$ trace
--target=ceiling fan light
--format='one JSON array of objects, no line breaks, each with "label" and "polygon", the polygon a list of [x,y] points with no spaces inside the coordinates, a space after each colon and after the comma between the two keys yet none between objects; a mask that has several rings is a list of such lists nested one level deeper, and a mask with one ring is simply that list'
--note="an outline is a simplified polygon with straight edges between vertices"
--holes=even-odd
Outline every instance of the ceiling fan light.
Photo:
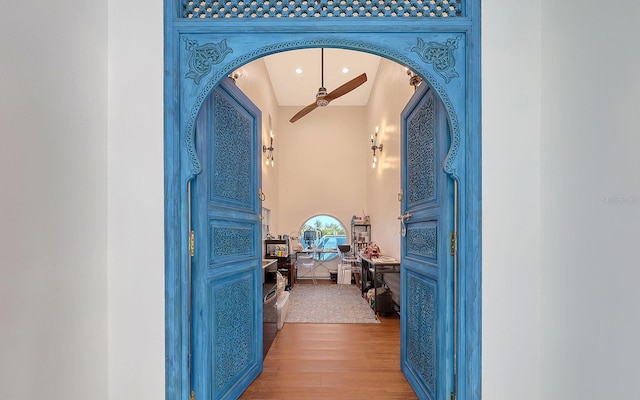
[{"label": "ceiling fan light", "polygon": [[327,96],[327,92],[326,88],[322,87],[320,87],[316,96],[316,105],[319,107],[323,107],[328,105],[329,101],[324,98]]}]

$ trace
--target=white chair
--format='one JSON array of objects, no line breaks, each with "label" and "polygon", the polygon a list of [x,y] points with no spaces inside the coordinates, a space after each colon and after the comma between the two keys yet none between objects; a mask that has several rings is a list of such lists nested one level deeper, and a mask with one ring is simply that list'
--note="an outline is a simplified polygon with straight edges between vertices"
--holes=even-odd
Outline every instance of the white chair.
[{"label": "white chair", "polygon": [[304,276],[307,276],[310,271],[314,285],[317,285],[315,274],[315,267],[316,269],[315,260],[315,248],[313,251],[307,252],[298,252],[296,256],[296,269],[297,273],[301,273],[301,270],[310,269]]},{"label": "white chair", "polygon": [[359,285],[360,275],[361,270],[360,261],[357,256],[351,254],[351,245],[338,245],[338,254],[340,259],[340,263],[338,267],[338,275],[337,284],[351,284],[351,275],[353,274],[356,284]]}]

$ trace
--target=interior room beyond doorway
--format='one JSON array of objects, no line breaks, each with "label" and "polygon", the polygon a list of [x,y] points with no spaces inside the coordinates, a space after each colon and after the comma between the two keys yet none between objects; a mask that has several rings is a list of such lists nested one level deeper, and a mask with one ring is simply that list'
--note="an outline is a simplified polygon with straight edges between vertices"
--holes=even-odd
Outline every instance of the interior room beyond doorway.
[{"label": "interior room beyond doorway", "polygon": [[[400,189],[400,113],[415,90],[405,67],[380,57],[355,51],[327,48],[321,55],[321,49],[313,48],[271,55],[254,61],[232,73],[236,84],[262,110],[262,141],[265,146],[262,161],[262,191],[265,196],[263,207],[270,210],[269,233],[274,236],[287,235],[297,231],[306,220],[315,215],[324,214],[333,216],[348,228],[353,217],[365,215],[370,217],[372,228],[371,240],[381,248],[383,253],[396,257],[400,257],[399,216],[398,193]],[[326,107],[319,107],[293,123],[288,121],[302,108],[315,101],[315,94],[323,82],[328,92],[363,73],[367,74],[367,81],[356,89],[334,101]],[[377,132],[376,143],[384,148],[376,153],[377,162],[373,168],[372,136]],[[321,56],[324,60],[324,69],[321,68]],[[303,69],[301,74],[295,73],[298,68]],[[270,165],[265,164],[270,154]]]}]

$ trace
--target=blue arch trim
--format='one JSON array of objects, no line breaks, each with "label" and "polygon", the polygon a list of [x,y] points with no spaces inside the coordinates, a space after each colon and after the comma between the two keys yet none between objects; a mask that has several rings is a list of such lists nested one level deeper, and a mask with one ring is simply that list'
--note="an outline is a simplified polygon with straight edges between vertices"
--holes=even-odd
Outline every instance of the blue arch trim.
[{"label": "blue arch trim", "polygon": [[[200,173],[201,169],[194,147],[194,127],[196,119],[202,104],[213,89],[223,79],[240,67],[256,59],[279,52],[314,47],[337,47],[352,50],[357,50],[374,54],[393,60],[410,68],[421,76],[438,94],[444,104],[450,120],[452,131],[452,137],[451,146],[445,161],[445,171],[457,179],[457,172],[456,163],[460,145],[460,127],[457,114],[446,90],[430,72],[426,71],[425,66],[404,55],[409,52],[402,52],[367,42],[350,40],[322,39],[310,39],[276,43],[245,54],[225,64],[221,59],[217,63],[223,64],[207,82],[200,91],[192,108],[186,124],[185,144],[191,161],[191,178]],[[418,45],[408,50],[418,53],[420,57],[425,63],[434,64],[434,69],[440,73],[447,83],[458,74],[452,69],[455,64],[453,56],[451,52],[462,38],[462,35],[456,35],[443,44],[432,42],[427,45],[423,39],[417,38]],[[226,46],[226,40],[222,39],[219,44],[209,43],[201,47],[213,48],[217,46],[223,46],[226,52],[218,51],[221,58],[233,51]],[[445,50],[446,61],[438,61],[437,57],[432,54],[434,46]],[[195,41],[185,38],[185,42],[192,48]],[[212,69],[208,66],[207,73]],[[424,48],[418,48],[422,43]],[[417,48],[421,51],[413,50]]]}]

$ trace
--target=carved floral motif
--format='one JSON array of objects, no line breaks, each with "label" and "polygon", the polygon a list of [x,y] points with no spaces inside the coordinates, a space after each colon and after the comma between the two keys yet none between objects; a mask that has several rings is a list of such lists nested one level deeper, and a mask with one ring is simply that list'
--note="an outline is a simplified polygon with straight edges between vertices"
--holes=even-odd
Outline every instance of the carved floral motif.
[{"label": "carved floral motif", "polygon": [[220,63],[232,50],[227,45],[225,39],[218,43],[210,43],[200,46],[197,41],[185,38],[186,46],[186,50],[192,53],[189,59],[189,70],[186,75],[186,78],[193,79],[196,84],[199,84],[201,79],[211,71],[211,66]]},{"label": "carved floral motif", "polygon": [[462,37],[461,35],[448,39],[445,43],[431,42],[426,43],[420,38],[416,39],[418,40],[417,45],[412,48],[411,51],[417,53],[421,60],[429,64],[433,64],[433,68],[439,75],[443,77],[446,83],[449,83],[452,78],[460,76],[455,70],[455,59],[452,51],[458,48],[458,44]]}]

